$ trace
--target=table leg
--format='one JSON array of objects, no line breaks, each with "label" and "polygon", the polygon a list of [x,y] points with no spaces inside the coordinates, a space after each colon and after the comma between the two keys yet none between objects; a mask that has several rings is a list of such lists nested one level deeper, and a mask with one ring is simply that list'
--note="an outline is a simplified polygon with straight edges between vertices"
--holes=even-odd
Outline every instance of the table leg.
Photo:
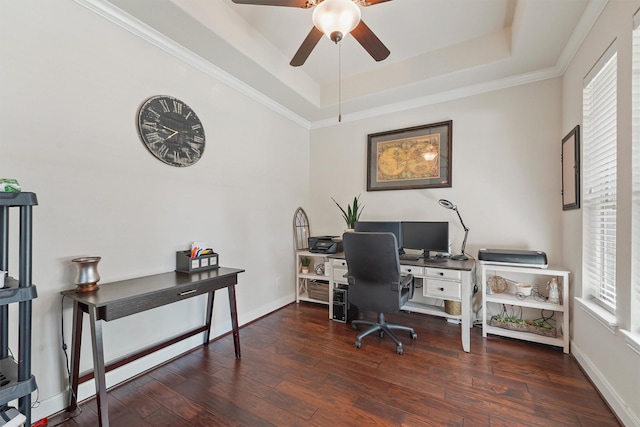
[{"label": "table leg", "polygon": [[463,278],[461,284],[461,337],[463,350],[466,352],[470,352],[470,335],[472,312],[472,286],[471,273],[467,274],[463,274]]},{"label": "table leg", "polygon": [[229,301],[231,318],[233,335],[234,340],[234,344],[236,359],[240,359],[241,357],[239,330],[237,315],[236,299],[235,284],[228,286]]},{"label": "table leg", "polygon": [[207,307],[206,318],[205,320],[206,324],[206,330],[203,345],[206,346],[209,344],[210,338],[210,330],[212,322],[212,317],[215,291],[213,291],[208,293]]},{"label": "table leg", "polygon": [[73,305],[72,341],[71,364],[70,372],[71,376],[71,402],[69,408],[70,411],[74,411],[77,407],[77,394],[79,382],[79,366],[82,336],[83,318],[83,312],[78,302],[74,300]]},{"label": "table leg", "polygon": [[96,400],[98,412],[99,424],[101,427],[105,427],[109,426],[108,415],[108,405],[106,389],[105,368],[103,348],[102,325],[102,321],[97,319],[97,308],[92,306],[88,309],[90,317],[90,322],[93,348],[94,370],[94,376],[96,388]]},{"label": "table leg", "polygon": [[[471,326],[469,313],[462,315],[461,330],[462,347],[465,352],[470,352],[470,330]],[[463,303],[463,313],[465,308]]]}]

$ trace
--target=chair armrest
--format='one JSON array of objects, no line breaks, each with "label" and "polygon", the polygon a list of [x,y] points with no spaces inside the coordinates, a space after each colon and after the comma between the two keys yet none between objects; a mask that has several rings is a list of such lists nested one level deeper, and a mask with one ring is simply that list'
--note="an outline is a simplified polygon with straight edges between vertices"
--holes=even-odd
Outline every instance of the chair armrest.
[{"label": "chair armrest", "polygon": [[398,292],[402,289],[405,288],[409,288],[413,289],[413,283],[414,277],[412,274],[410,274],[401,277],[401,281],[399,282],[393,282],[392,285],[392,290]]},{"label": "chair armrest", "polygon": [[403,276],[402,280],[401,285],[402,288],[406,288],[410,286],[413,286],[414,276],[411,274],[407,274],[409,275]]},{"label": "chair armrest", "polygon": [[404,276],[402,283],[402,288],[409,288],[409,299],[412,299],[414,295],[414,289],[415,291],[414,282],[414,276],[411,274],[406,275],[408,276]]}]

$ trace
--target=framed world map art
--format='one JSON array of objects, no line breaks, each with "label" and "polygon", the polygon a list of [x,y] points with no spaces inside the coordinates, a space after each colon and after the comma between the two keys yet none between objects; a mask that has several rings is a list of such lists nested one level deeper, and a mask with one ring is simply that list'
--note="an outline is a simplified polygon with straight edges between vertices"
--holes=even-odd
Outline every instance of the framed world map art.
[{"label": "framed world map art", "polygon": [[367,191],[432,188],[451,187],[452,165],[452,120],[437,123],[372,134],[368,134],[367,147]]}]

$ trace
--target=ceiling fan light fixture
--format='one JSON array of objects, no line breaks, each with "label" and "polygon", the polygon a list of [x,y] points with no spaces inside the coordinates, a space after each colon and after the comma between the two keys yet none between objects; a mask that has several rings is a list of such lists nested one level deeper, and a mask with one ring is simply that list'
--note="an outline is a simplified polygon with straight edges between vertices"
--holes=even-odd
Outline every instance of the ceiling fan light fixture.
[{"label": "ceiling fan light fixture", "polygon": [[347,34],[353,30],[359,23],[361,18],[361,12],[359,7],[351,0],[324,0],[314,8],[312,17],[315,27],[324,33],[328,38],[337,43]]}]

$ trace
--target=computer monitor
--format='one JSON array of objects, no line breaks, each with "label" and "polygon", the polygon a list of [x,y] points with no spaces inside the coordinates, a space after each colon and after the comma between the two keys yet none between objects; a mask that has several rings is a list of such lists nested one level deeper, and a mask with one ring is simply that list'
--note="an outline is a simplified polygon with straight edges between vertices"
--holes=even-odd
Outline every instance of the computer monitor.
[{"label": "computer monitor", "polygon": [[354,231],[359,232],[389,232],[394,234],[396,238],[398,244],[398,248],[402,249],[403,245],[402,241],[401,222],[399,221],[359,221],[355,223]]},{"label": "computer monitor", "polygon": [[434,258],[430,258],[430,252],[448,253],[449,249],[449,226],[448,222],[407,221],[403,221],[401,225],[403,247],[407,249],[414,249],[423,250],[425,259],[437,260]]}]

